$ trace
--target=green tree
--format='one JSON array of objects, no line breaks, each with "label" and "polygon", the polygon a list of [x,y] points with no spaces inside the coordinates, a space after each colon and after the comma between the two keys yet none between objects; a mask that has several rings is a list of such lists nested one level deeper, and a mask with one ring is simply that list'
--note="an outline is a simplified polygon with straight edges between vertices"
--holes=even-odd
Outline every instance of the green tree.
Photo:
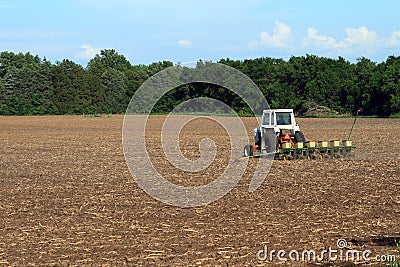
[{"label": "green tree", "polygon": [[127,80],[125,76],[121,71],[112,68],[107,70],[101,75],[103,90],[105,93],[105,101],[103,106],[102,111],[108,113],[124,113],[126,108],[128,105],[130,99],[126,96],[127,84]]},{"label": "green tree", "polygon": [[357,60],[355,72],[356,83],[359,88],[359,106],[363,108],[363,114],[370,115],[377,114],[378,110],[378,105],[377,101],[378,93],[381,81],[381,75],[378,68],[376,64],[369,59],[363,57]]},{"label": "green tree", "polygon": [[390,56],[385,63],[384,71],[382,75],[383,84],[381,88],[381,97],[383,101],[381,110],[384,115],[389,115],[395,113],[400,113],[400,57]]}]

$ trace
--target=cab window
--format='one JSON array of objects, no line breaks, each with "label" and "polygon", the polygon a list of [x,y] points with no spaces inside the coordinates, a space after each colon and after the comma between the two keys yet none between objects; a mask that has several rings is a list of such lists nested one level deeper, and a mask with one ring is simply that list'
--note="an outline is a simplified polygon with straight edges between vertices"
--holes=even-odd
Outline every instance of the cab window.
[{"label": "cab window", "polygon": [[277,125],[291,125],[291,113],[285,113],[281,112],[283,113],[276,113],[276,119]]},{"label": "cab window", "polygon": [[270,113],[264,113],[263,116],[263,120],[262,124],[265,125],[269,125],[271,124],[270,119]]}]

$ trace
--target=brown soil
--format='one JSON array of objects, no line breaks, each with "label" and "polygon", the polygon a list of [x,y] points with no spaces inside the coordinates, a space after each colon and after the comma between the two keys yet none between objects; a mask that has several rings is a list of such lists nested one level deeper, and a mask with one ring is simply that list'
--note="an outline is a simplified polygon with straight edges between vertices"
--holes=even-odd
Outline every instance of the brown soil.
[{"label": "brown soil", "polygon": [[[167,205],[155,200],[138,187],[126,166],[121,141],[123,116],[109,116],[98,118],[74,116],[46,116],[42,117],[0,117],[0,265],[77,266],[87,265],[100,266],[147,266],[206,265],[239,266],[272,265],[269,261],[258,261],[256,254],[267,245],[270,250],[310,250],[321,251],[329,247],[336,248],[336,241],[340,238],[347,239],[348,249],[371,250],[373,255],[397,254],[394,239],[400,240],[400,164],[400,119],[359,119],[353,133],[353,144],[357,146],[355,159],[276,161],[262,186],[252,193],[248,193],[248,186],[258,159],[251,159],[246,173],[231,192],[217,201],[206,206],[195,208],[180,208]],[[183,185],[199,185],[207,183],[224,171],[229,156],[226,131],[214,122],[197,119],[184,127],[180,141],[184,155],[192,159],[199,157],[198,142],[205,137],[213,139],[218,147],[217,157],[210,167],[198,174],[185,173],[177,170],[165,160],[158,145],[163,116],[154,116],[149,121],[146,136],[151,147],[149,153],[158,171],[171,181]],[[299,123],[308,139],[346,139],[353,119],[299,119]],[[297,265],[352,266],[356,264],[373,264],[358,262],[279,262],[275,256],[273,265]],[[256,124],[254,120],[245,118],[250,138]]]}]

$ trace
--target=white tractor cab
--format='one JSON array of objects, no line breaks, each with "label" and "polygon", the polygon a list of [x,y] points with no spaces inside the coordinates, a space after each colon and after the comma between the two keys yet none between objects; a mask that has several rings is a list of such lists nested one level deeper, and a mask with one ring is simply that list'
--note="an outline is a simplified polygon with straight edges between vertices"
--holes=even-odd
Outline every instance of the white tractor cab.
[{"label": "white tractor cab", "polygon": [[293,143],[301,142],[305,142],[304,136],[295,120],[293,109],[272,109],[264,110],[263,113],[260,127],[254,129],[254,135],[255,147],[248,145],[244,147],[244,156],[253,156],[253,150],[257,150],[261,153],[271,153],[276,151],[281,146],[282,142],[287,142],[289,141]]}]

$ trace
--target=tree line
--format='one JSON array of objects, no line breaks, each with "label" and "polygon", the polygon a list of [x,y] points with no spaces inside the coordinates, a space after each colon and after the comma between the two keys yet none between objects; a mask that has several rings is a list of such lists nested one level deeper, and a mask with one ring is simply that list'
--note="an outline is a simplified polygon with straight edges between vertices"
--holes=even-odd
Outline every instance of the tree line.
[{"label": "tree line", "polygon": [[[133,65],[122,55],[111,49],[106,49],[91,59],[85,67],[67,59],[53,64],[45,58],[26,53],[1,52],[0,57],[0,115],[91,114],[111,114],[124,113],[133,94],[151,76],[173,65],[170,61],[157,62],[147,65]],[[293,108],[298,114],[303,114],[312,106],[324,106],[340,114],[351,114],[360,107],[364,109],[364,115],[376,115],[387,116],[400,113],[400,57],[389,56],[385,62],[377,63],[363,57],[352,63],[341,57],[335,59],[308,55],[303,56],[293,56],[288,60],[265,57],[261,58],[241,60],[221,59],[218,63],[225,64],[242,72],[251,78],[264,94],[271,108]],[[246,104],[237,96],[228,90],[211,84],[193,83],[176,88],[160,99],[153,109],[153,113],[167,113],[184,101],[193,98],[203,96],[210,97],[223,101],[241,115],[249,115],[250,111]],[[198,66],[207,62],[198,61]]]}]

